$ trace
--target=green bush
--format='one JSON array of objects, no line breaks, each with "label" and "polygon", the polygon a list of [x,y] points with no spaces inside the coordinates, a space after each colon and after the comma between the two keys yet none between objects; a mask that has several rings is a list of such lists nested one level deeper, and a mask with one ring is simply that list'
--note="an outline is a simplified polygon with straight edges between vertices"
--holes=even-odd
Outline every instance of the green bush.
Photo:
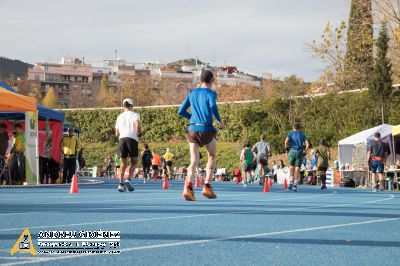
[{"label": "green bush", "polygon": [[[274,154],[284,152],[283,143],[287,132],[291,130],[291,124],[295,121],[302,122],[303,130],[309,137],[312,143],[317,143],[321,138],[325,138],[331,146],[336,147],[339,140],[357,132],[380,124],[380,106],[366,93],[345,93],[343,94],[332,94],[322,97],[293,99],[266,97],[257,103],[220,105],[221,116],[225,124],[218,137],[219,142],[232,143],[222,145],[219,154],[218,165],[231,169],[237,167],[237,160],[242,144],[248,141],[253,144],[257,141],[262,132],[266,133],[268,142],[272,145]],[[143,108],[135,110],[141,115],[143,134],[141,142],[155,143],[155,149],[165,149],[168,145],[176,155],[179,164],[187,165],[189,160],[188,149],[185,139],[187,120],[178,116],[176,106],[166,108]],[[66,119],[74,122],[83,131],[81,136],[86,149],[88,164],[99,164],[107,154],[114,154],[117,140],[114,134],[115,121],[121,110],[83,110],[65,111]],[[395,91],[387,105],[386,120],[392,124],[400,124],[399,108],[400,104],[400,91]]]}]

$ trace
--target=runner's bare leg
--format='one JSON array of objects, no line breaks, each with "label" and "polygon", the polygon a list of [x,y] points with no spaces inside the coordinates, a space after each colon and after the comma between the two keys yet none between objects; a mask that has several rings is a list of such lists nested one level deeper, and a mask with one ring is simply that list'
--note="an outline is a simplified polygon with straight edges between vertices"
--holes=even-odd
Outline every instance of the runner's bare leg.
[{"label": "runner's bare leg", "polygon": [[294,170],[294,180],[296,180],[298,182],[300,179],[300,169],[299,167],[295,167]]},{"label": "runner's bare leg", "polygon": [[211,142],[206,145],[205,146],[207,150],[208,154],[208,162],[206,168],[206,185],[207,183],[211,184],[214,171],[216,164],[216,139],[214,138]]},{"label": "runner's bare leg", "polygon": [[199,160],[199,145],[195,143],[189,143],[189,147],[190,151],[191,162],[188,168],[187,169],[187,175],[186,182],[192,182],[193,176],[195,173],[198,166]]},{"label": "runner's bare leg", "polygon": [[372,178],[372,188],[374,189],[375,188],[377,184],[377,179],[376,181],[377,174],[375,173],[373,173],[371,174]]},{"label": "runner's bare leg", "polygon": [[124,176],[126,168],[127,168],[127,158],[120,158],[120,183],[123,183]]}]

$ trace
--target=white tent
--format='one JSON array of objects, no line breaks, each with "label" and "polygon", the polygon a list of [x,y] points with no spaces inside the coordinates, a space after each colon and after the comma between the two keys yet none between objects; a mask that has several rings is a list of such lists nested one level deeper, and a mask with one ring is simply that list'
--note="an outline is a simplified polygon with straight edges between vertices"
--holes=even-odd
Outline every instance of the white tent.
[{"label": "white tent", "polygon": [[[358,145],[367,146],[368,142],[373,139],[376,132],[380,132],[382,140],[388,144],[392,142],[391,138],[392,132],[392,126],[387,124],[382,124],[382,125],[362,131],[356,134],[339,141],[338,145],[339,159],[339,165],[347,164],[352,165],[353,163],[353,155]],[[390,155],[388,159],[388,163],[393,163],[393,156]],[[366,158],[366,153],[365,156]]]}]

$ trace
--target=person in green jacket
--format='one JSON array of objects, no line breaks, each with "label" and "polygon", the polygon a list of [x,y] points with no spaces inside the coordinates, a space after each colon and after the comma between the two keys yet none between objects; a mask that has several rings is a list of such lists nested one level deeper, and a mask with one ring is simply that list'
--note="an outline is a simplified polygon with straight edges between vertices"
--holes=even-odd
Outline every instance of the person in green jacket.
[{"label": "person in green jacket", "polygon": [[114,156],[114,175],[118,176],[119,173],[118,173],[120,166],[120,159],[117,153]]},{"label": "person in green jacket", "polygon": [[317,173],[321,181],[321,189],[327,189],[326,184],[326,172],[329,166],[330,154],[329,148],[328,148],[324,139],[320,139],[319,145],[316,150],[317,162],[316,167],[317,165]]},{"label": "person in green jacket", "polygon": [[248,176],[251,177],[252,168],[255,157],[251,149],[250,148],[250,144],[248,143],[246,143],[241,153],[240,158],[242,166],[242,175],[243,183],[244,183],[243,187],[246,187],[248,182]]}]

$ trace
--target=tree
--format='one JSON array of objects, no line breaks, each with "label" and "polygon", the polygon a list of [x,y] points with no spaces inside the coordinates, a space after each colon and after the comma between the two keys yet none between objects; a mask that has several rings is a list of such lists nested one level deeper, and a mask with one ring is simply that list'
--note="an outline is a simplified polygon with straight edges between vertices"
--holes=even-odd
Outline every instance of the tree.
[{"label": "tree", "polygon": [[[216,86],[215,89],[218,95],[218,101],[223,102],[238,101],[251,100],[255,100],[260,98],[262,90],[252,85],[242,83],[244,84],[232,85],[228,85]],[[186,97],[186,93],[184,96]]]},{"label": "tree", "polygon": [[[144,85],[145,86],[136,85],[132,79],[126,78],[122,80],[122,84],[120,84],[120,96],[115,102],[116,105],[121,104],[121,100],[124,98],[132,98],[135,106],[150,106],[154,104],[156,97],[154,90],[149,87],[150,86]],[[170,93],[167,97],[172,98]]]},{"label": "tree", "polygon": [[373,67],[373,27],[372,4],[372,0],[352,0],[351,7],[348,30],[347,39],[345,69],[346,75],[355,75],[355,79],[352,79],[352,82],[347,85],[354,89],[359,89],[368,85],[368,81]]},{"label": "tree", "polygon": [[370,93],[372,97],[380,102],[381,108],[382,123],[386,122],[385,121],[384,116],[384,106],[391,94],[393,89],[392,84],[392,72],[391,68],[392,66],[389,58],[388,57],[389,43],[390,39],[388,34],[388,30],[386,24],[384,23],[380,31],[378,39],[376,44],[377,52],[370,85]]},{"label": "tree", "polygon": [[308,93],[310,89],[310,84],[306,83],[302,78],[295,75],[290,75],[292,76],[286,77],[281,81],[275,82],[272,86],[272,90],[273,94],[275,94],[279,97],[288,97],[299,96],[304,95]]},{"label": "tree", "polygon": [[52,109],[57,108],[57,103],[55,95],[55,91],[53,87],[50,87],[47,92],[45,96],[42,101],[42,104],[47,107]]},{"label": "tree", "polygon": [[345,31],[347,27],[345,22],[341,21],[340,25],[336,27],[333,26],[328,22],[326,26],[322,35],[322,40],[319,44],[314,40],[310,46],[314,55],[320,58],[323,62],[327,64],[326,72],[331,74],[327,76],[326,83],[332,83],[339,90],[344,90],[348,87],[347,85],[353,76],[352,73],[347,73],[350,75],[346,75],[345,69],[346,55],[346,40]]},{"label": "tree", "polygon": [[100,84],[100,90],[97,96],[97,104],[101,107],[110,107],[112,102],[113,94],[110,90],[108,86],[108,77],[105,75],[103,75]]},{"label": "tree", "polygon": [[386,23],[390,39],[388,56],[391,60],[392,64],[393,78],[395,82],[400,82],[400,0],[374,0],[374,4],[375,16],[377,20]]}]

